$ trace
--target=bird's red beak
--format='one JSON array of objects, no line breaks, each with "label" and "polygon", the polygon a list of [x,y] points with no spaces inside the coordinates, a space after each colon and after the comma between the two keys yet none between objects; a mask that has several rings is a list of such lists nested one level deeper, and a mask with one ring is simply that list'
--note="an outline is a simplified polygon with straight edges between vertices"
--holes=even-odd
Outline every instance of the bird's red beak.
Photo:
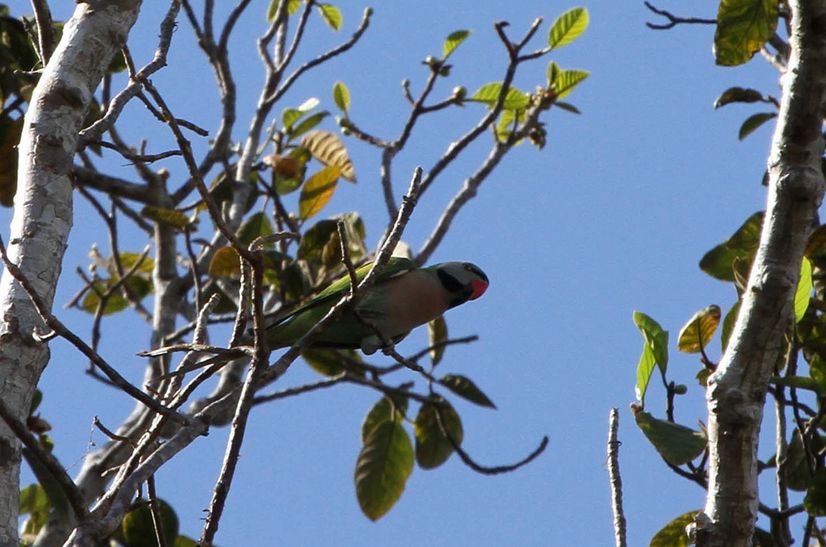
[{"label": "bird's red beak", "polygon": [[483,295],[488,288],[488,284],[481,280],[475,279],[471,281],[472,293],[469,299],[473,300]]}]

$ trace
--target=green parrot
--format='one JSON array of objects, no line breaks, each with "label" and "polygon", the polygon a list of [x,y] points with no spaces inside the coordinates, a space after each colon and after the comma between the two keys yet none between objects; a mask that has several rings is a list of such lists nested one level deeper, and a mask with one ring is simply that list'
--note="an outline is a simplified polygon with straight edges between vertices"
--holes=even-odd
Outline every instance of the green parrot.
[{"label": "green parrot", "polygon": [[[394,343],[399,342],[414,328],[437,318],[449,309],[479,297],[486,291],[489,281],[484,272],[474,264],[463,262],[449,262],[418,269],[410,259],[392,256],[374,284],[361,295],[353,311],[344,311],[311,342],[313,347],[348,349],[360,349],[368,355],[383,347],[383,342],[371,325],[380,331],[385,339]],[[278,322],[267,328],[267,340],[271,349],[291,346],[320,321],[350,288],[350,278],[346,275],[333,282],[314,298]],[[357,277],[360,282],[370,270],[372,263],[368,263],[357,269]]]}]

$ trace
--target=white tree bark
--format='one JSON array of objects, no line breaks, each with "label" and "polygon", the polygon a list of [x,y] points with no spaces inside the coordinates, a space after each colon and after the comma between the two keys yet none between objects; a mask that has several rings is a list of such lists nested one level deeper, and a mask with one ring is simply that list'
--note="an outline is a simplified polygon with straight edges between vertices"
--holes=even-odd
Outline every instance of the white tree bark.
[{"label": "white tree bark", "polygon": [[[18,186],[8,244],[10,257],[21,269],[45,302],[52,303],[72,220],[72,184],[69,176],[79,132],[93,94],[113,56],[125,42],[129,30],[136,20],[141,0],[108,1],[79,2],[74,15],[64,28],[62,39],[44,71],[32,96],[23,129],[19,149]],[[27,294],[5,271],[0,282],[0,397],[21,419],[25,419],[36,385],[49,357],[48,346],[33,339],[33,330],[41,324]],[[0,546],[18,546],[17,527],[20,455],[19,441],[0,420]]]},{"label": "white tree bark", "polygon": [[817,221],[817,211],[823,197],[824,183],[821,162],[824,145],[821,135],[823,119],[823,98],[826,87],[826,2],[822,0],[794,0],[789,2],[792,13],[791,57],[783,83],[783,98],[769,158],[770,179],[767,209],[760,244],[730,343],[717,371],[710,377],[707,391],[710,464],[708,494],[705,510],[696,519],[696,545],[728,547],[751,546],[758,505],[757,480],[757,447],[768,382],[783,347],[783,336],[793,319],[793,299],[806,242]]}]

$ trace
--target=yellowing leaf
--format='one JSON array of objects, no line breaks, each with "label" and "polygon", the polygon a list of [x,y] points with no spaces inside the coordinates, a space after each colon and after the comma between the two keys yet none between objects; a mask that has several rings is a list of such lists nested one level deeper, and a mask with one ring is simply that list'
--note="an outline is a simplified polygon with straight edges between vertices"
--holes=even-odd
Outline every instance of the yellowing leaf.
[{"label": "yellowing leaf", "polygon": [[700,510],[694,510],[683,514],[670,522],[655,534],[650,543],[650,547],[687,547],[692,544],[686,532],[686,527],[693,522]]},{"label": "yellowing leaf", "polygon": [[721,311],[718,305],[710,305],[694,314],[690,320],[684,325],[679,334],[678,339],[678,350],[687,353],[699,353],[709,342],[720,322]]},{"label": "yellowing leaf", "polygon": [[[443,316],[440,316],[428,323],[428,333],[431,346],[435,346],[446,341],[448,337],[448,332],[446,323]],[[434,367],[439,364],[444,354],[445,346],[441,345],[442,346],[433,347],[430,351],[431,360]]]},{"label": "yellowing leaf", "polygon": [[811,262],[804,256],[801,265],[800,279],[798,283],[794,300],[795,321],[798,322],[802,319],[808,308],[813,285],[812,278],[812,269]]},{"label": "yellowing leaf", "polygon": [[226,277],[236,279],[240,278],[241,272],[240,257],[233,247],[225,246],[218,249],[210,262],[208,269],[208,274],[213,277]]},{"label": "yellowing leaf", "polygon": [[722,0],[719,5],[716,30],[714,38],[714,51],[715,61],[718,65],[733,66],[745,63],[758,51],[774,33],[777,26],[778,16],[778,0]]},{"label": "yellowing leaf", "polygon": [[163,208],[154,206],[145,206],[141,211],[141,215],[154,221],[174,227],[180,230],[183,230],[190,226],[191,222],[189,217],[183,212],[172,209]]},{"label": "yellowing leaf", "polygon": [[341,167],[336,165],[332,165],[323,169],[309,178],[305,183],[300,196],[299,205],[299,215],[302,220],[306,220],[316,214],[328,203],[335,191],[338,179],[341,174]]},{"label": "yellowing leaf", "polygon": [[356,182],[356,176],[354,168],[343,142],[333,133],[319,130],[311,132],[305,135],[302,141],[301,146],[309,150],[313,157],[327,166],[336,166],[340,168],[340,176],[352,182]]}]

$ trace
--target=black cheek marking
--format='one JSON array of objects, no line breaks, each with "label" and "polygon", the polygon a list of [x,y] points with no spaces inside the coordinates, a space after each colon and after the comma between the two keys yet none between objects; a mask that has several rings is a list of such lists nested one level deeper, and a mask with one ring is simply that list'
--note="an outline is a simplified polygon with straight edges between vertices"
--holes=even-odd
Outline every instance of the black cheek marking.
[{"label": "black cheek marking", "polygon": [[447,273],[442,269],[437,270],[437,275],[444,288],[449,292],[453,293],[457,293],[462,292],[464,288],[462,284],[459,282],[452,276]]}]

